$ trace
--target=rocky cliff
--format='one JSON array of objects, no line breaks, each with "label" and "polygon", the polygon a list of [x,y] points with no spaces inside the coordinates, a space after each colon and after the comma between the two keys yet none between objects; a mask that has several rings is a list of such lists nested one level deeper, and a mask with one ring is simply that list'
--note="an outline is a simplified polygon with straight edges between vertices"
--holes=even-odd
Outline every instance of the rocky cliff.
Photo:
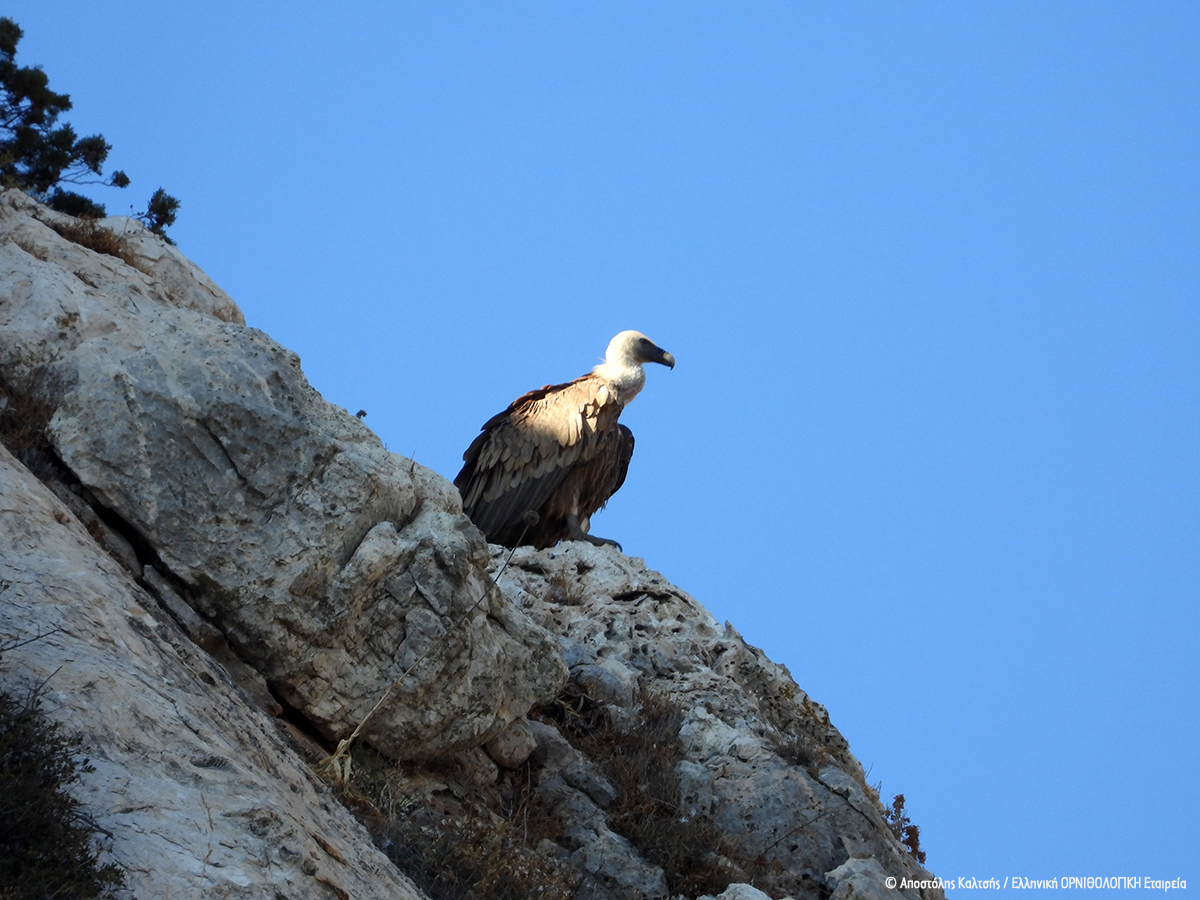
[{"label": "rocky cliff", "polygon": [[[40,685],[46,712],[80,736],[93,767],[75,791],[100,827],[102,857],[126,870],[125,897],[574,897],[613,900],[683,896],[894,897],[884,879],[931,879],[897,839],[845,740],[787,673],[662,576],[613,548],[570,543],[543,551],[491,548],[463,515],[456,490],[440,476],[388,451],[361,421],[324,401],[305,380],[297,357],[250,326],[232,300],[177,251],[129,219],[80,224],[11,191],[0,196],[0,435],[0,612],[0,686],[13,691]],[[336,765],[320,765],[357,727],[360,735]],[[938,890],[911,888],[902,896],[940,897]]]}]

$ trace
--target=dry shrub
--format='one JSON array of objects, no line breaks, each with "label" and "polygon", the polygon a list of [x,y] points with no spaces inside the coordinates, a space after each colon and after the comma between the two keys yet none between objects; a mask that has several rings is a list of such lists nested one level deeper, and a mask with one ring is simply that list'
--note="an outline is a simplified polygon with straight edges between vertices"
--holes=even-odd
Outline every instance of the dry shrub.
[{"label": "dry shrub", "polygon": [[514,821],[474,815],[441,815],[428,807],[420,807],[404,817],[395,819],[376,832],[378,846],[433,900],[523,900],[534,896],[551,900],[569,900],[574,896],[577,878],[566,866],[525,844]]},{"label": "dry shrub", "polygon": [[559,696],[550,704],[540,709],[537,717],[554,724],[565,737],[578,748],[583,749],[578,741],[594,732],[613,733],[610,716],[604,705],[591,696],[587,688],[572,680],[567,682]]},{"label": "dry shrub", "polygon": [[597,712],[595,701],[588,703],[575,693],[562,697],[551,715],[570,742],[598,765],[617,792],[617,798],[606,811],[611,829],[629,839],[645,859],[663,869],[671,895],[718,894],[743,875],[729,858],[734,851],[710,815],[684,809],[676,766],[685,758],[679,735],[683,717],[680,707],[668,697],[641,688],[637,699],[642,712],[633,728],[619,729]]},{"label": "dry shrub", "polygon": [[47,434],[48,425],[56,410],[63,391],[60,380],[50,377],[41,378],[39,388],[26,392],[17,392],[0,376],[0,440],[16,458],[38,477],[45,480],[54,468],[55,455]]},{"label": "dry shrub", "polygon": [[352,783],[332,782],[340,798],[369,830],[378,847],[433,900],[523,900],[532,896],[549,900],[570,900],[576,892],[578,877],[570,868],[537,848],[540,841],[561,838],[562,823],[537,802],[531,767],[503,772],[502,783],[486,797],[481,789],[473,796],[442,791],[428,797],[409,777],[414,772],[361,745],[356,751]]},{"label": "dry shrub", "polygon": [[893,834],[908,850],[909,855],[915,858],[917,862],[923,865],[926,860],[926,853],[920,849],[919,827],[911,822],[904,810],[905,798],[903,794],[897,794],[894,798],[890,808],[885,807],[884,820]]},{"label": "dry shrub", "polygon": [[64,238],[94,251],[115,257],[136,268],[135,258],[126,247],[118,235],[89,218],[81,218],[66,222],[51,222],[46,224]]},{"label": "dry shrub", "polygon": [[36,695],[22,701],[6,693],[0,693],[0,900],[59,897],[88,898],[111,896],[110,891],[123,885],[124,873],[115,865],[98,866],[91,838],[97,827],[66,789],[83,774],[93,771],[86,760],[76,762],[80,740],[63,735],[59,724],[49,722],[41,713]]}]

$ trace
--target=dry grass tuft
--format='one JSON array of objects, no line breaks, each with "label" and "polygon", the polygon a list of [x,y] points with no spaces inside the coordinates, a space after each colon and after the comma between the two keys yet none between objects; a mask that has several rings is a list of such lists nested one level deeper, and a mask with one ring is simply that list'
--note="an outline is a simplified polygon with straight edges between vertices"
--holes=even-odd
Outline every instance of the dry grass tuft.
[{"label": "dry grass tuft", "polygon": [[582,582],[560,571],[556,571],[547,578],[546,584],[547,590],[546,599],[550,602],[564,606],[580,606],[587,598],[587,592]]},{"label": "dry grass tuft", "polygon": [[115,257],[129,265],[138,268],[135,258],[128,250],[119,236],[109,229],[99,225],[94,219],[80,218],[67,222],[55,222],[47,223],[51,228],[64,238],[94,251]]},{"label": "dry grass tuft", "polygon": [[827,755],[823,746],[808,732],[799,730],[786,735],[774,748],[782,760],[805,769],[814,777],[819,770],[827,761]]}]

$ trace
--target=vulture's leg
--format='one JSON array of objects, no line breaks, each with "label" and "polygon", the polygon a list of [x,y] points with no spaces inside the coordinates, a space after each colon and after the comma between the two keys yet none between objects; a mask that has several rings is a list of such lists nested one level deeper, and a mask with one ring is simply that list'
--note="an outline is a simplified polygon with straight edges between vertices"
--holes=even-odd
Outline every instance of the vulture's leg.
[{"label": "vulture's leg", "polygon": [[622,546],[617,541],[591,536],[581,527],[577,514],[567,514],[565,518],[568,529],[567,539],[585,541],[597,546],[613,546],[623,552]]}]

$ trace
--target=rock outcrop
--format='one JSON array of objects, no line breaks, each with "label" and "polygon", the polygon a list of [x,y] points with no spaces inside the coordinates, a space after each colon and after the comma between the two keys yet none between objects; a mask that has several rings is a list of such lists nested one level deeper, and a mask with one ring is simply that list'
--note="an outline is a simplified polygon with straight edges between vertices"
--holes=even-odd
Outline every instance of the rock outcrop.
[{"label": "rock outcrop", "polygon": [[[10,191],[0,195],[0,425],[21,461],[0,450],[0,645],[45,634],[3,655],[3,685],[44,683],[55,716],[80,734],[97,770],[81,783],[82,799],[107,831],[106,856],[126,868],[129,896],[420,896],[296,754],[306,746],[325,753],[363,722],[362,738],[408,787],[402,803],[392,774],[392,811],[348,785],[391,858],[428,873],[429,861],[394,846],[466,814],[501,827],[516,807],[547,825],[521,854],[557,873],[563,896],[617,900],[671,895],[889,897],[882,878],[930,878],[895,838],[847,743],[787,673],[641,561],[583,543],[516,552],[498,585],[492,582],[505,557],[464,518],[455,488],[437,474],[387,451],[364,423],[324,401],[305,380],[297,357],[245,323],[235,303],[185,258],[131,219],[81,225]],[[632,761],[654,773],[654,792],[629,784]],[[409,832],[380,824],[389,815],[425,823]]]},{"label": "rock outcrop", "polygon": [[[0,372],[16,394],[41,392],[55,411],[48,430],[57,455],[105,510],[118,517],[151,553],[141,562],[182,587],[189,602],[278,693],[330,738],[344,736],[365,716],[388,685],[433,647],[437,647],[373,716],[368,737],[388,754],[434,756],[475,745],[556,692],[564,675],[552,638],[506,604],[479,574],[487,546],[464,519],[454,488],[433,473],[386,451],[377,437],[357,419],[327,404],[303,378],[298,357],[244,324],[230,300],[181,258],[164,255],[145,271],[123,261],[72,242],[51,228],[64,220],[10,191],[0,212],[6,302],[0,312]],[[445,625],[466,615],[486,592],[488,598],[459,630]],[[146,231],[133,221],[126,226],[144,242]]]},{"label": "rock outcrop", "polygon": [[[643,712],[647,695],[665,700],[679,711],[678,815],[715,826],[729,872],[754,877],[756,884],[780,894],[815,897],[832,886],[829,874],[849,858],[870,858],[898,877],[925,878],[887,828],[878,799],[825,709],[800,690],[786,670],[746,643],[730,624],[719,625],[697,601],[637,560],[611,548],[573,542],[546,551],[517,550],[505,575],[506,590],[542,625],[559,635],[570,671],[568,694],[589,699],[604,717],[630,733],[646,727]],[[604,799],[585,783],[574,782],[575,791],[601,806]]]},{"label": "rock outcrop", "polygon": [[288,747],[268,717],[246,702],[224,668],[183,635],[171,619],[118,562],[106,553],[66,505],[0,446],[0,639],[30,641],[3,654],[1,682],[10,690],[40,689],[44,708],[78,734],[95,770],[81,781],[82,801],[109,836],[105,849],[127,872],[126,881],[139,897],[321,898],[418,898],[422,896],[371,843],[365,831]]}]

